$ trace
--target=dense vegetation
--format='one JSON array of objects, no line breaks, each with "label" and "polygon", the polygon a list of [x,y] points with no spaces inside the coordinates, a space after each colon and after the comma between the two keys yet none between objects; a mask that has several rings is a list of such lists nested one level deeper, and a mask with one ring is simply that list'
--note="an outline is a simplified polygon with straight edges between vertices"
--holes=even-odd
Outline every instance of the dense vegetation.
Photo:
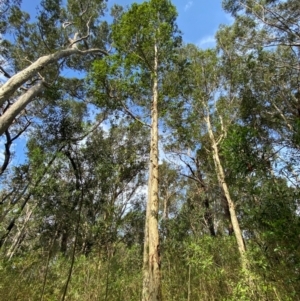
[{"label": "dense vegetation", "polygon": [[[3,154],[0,170],[0,300],[34,300],[189,301],[202,300],[285,301],[300,300],[300,165],[300,0],[223,0],[223,8],[234,17],[233,25],[220,27],[216,35],[216,48],[204,50],[183,42],[176,20],[176,9],[169,0],[151,0],[125,8],[115,5],[108,16],[105,0],[41,0],[35,17],[23,11],[19,0],[5,0],[0,3],[0,71],[3,78],[0,88],[0,131]],[[14,145],[25,142],[22,163],[14,161]]]}]

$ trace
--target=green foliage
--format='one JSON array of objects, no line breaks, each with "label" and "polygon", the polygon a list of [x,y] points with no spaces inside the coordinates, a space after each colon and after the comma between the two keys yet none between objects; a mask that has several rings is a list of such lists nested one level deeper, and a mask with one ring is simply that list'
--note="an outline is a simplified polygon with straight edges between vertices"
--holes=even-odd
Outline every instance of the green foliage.
[{"label": "green foliage", "polygon": [[[116,250],[111,258],[107,261],[101,257],[101,254],[93,254],[88,257],[82,256],[78,256],[75,263],[72,280],[68,294],[68,300],[99,300],[99,298],[110,300],[139,300],[139,292],[141,253],[134,247],[125,252],[124,248],[121,244]],[[43,300],[60,300],[65,283],[70,263],[65,257],[59,256],[52,257],[47,266],[48,251],[37,253],[35,250],[31,255],[16,258],[13,262],[1,262],[0,274],[2,279],[0,289],[1,295],[6,296],[6,300],[40,300],[43,294]],[[43,283],[46,279],[46,284],[44,292],[43,291]],[[48,268],[47,276],[45,273]]]},{"label": "green foliage", "polygon": [[[5,300],[61,300],[72,260],[74,264],[66,300],[114,300],[135,301],[141,298],[146,187],[149,147],[149,132],[142,122],[149,123],[153,80],[158,79],[160,117],[164,119],[168,163],[160,163],[160,247],[163,297],[167,301],[195,300],[252,301],[299,300],[300,251],[299,246],[300,221],[299,216],[299,149],[300,137],[299,108],[299,59],[296,47],[300,37],[295,25],[299,17],[299,1],[225,0],[223,6],[237,18],[232,26],[222,26],[217,34],[217,49],[201,50],[190,44],[182,47],[180,33],[176,24],[177,12],[169,0],[153,0],[133,5],[127,10],[117,5],[112,8],[113,25],[100,21],[106,1],[96,0],[83,7],[84,1],[42,0],[33,23],[28,13],[20,11],[19,1],[8,1],[0,4],[1,12],[8,7],[7,15],[0,14],[0,33],[11,32],[16,41],[1,40],[1,59],[11,62],[14,72],[23,69],[32,60],[66,47],[76,31],[81,37],[86,35],[89,20],[89,37],[78,45],[79,49],[112,45],[112,53],[100,60],[91,55],[84,58],[65,59],[42,70],[41,74],[49,84],[43,95],[14,122],[11,133],[16,133],[30,120],[32,126],[27,138],[26,161],[16,166],[1,179],[0,206],[1,257],[0,262],[0,296],[5,296]],[[206,121],[209,116],[230,192],[236,202],[236,209],[246,246],[247,270],[241,270],[227,202],[216,175]],[[88,81],[90,92],[86,90],[85,80],[57,76],[60,70],[70,68],[86,72],[92,61],[93,65]],[[105,117],[106,122],[92,129],[93,124]],[[155,46],[157,46],[158,69],[155,70]],[[132,120],[130,114],[143,121]]]},{"label": "green foliage", "polygon": [[175,7],[165,0],[153,0],[140,5],[136,4],[133,4],[128,11],[122,15],[118,22],[113,25],[113,31],[112,36],[118,53],[122,54],[126,54],[125,65],[129,63],[135,65],[146,65],[152,69],[154,57],[154,44],[157,44],[159,51],[159,61],[161,65],[167,58],[169,63],[171,52],[170,51],[179,45],[180,41],[180,38],[177,34],[176,18],[177,14]]},{"label": "green foliage", "polygon": [[[94,62],[92,71],[90,77],[91,87],[91,91],[94,97],[94,102],[100,107],[107,107],[112,110],[117,111],[124,111],[127,115],[129,110],[138,118],[142,120],[147,120],[150,108],[150,101],[152,98],[152,88],[154,76],[156,76],[159,84],[159,102],[162,107],[161,112],[163,116],[167,110],[165,105],[169,95],[167,89],[164,89],[164,77],[174,64],[176,60],[176,55],[181,43],[180,33],[175,22],[177,15],[175,7],[168,1],[164,0],[155,0],[139,4],[134,4],[126,11],[115,8],[119,12],[115,13],[115,18],[112,28],[112,37],[114,49],[114,53],[103,60]],[[158,50],[155,58],[155,46]],[[156,71],[155,67],[156,59],[158,64]]]},{"label": "green foliage", "polygon": [[221,148],[221,153],[225,160],[226,167],[227,167],[236,174],[243,175],[253,172],[253,170],[258,169],[261,167],[259,163],[259,149],[257,149],[257,131],[253,128],[236,125],[233,125],[228,131],[226,138],[222,141]]}]

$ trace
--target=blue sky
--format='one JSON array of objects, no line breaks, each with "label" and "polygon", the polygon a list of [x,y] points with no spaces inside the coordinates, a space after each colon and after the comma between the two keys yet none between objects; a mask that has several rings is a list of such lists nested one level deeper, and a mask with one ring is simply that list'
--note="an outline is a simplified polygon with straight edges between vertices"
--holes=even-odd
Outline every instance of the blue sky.
[{"label": "blue sky", "polygon": [[[216,32],[221,24],[231,24],[233,19],[222,10],[222,0],[172,0],[173,4],[177,7],[178,15],[177,21],[179,28],[183,33],[183,38],[186,43],[194,43],[201,48],[214,47],[214,36]],[[144,0],[108,0],[109,7],[115,3],[124,6],[129,5],[135,2],[140,4]]]},{"label": "blue sky", "polygon": [[180,28],[184,34],[184,38],[185,42],[193,43],[202,48],[205,48],[213,46],[214,36],[216,32],[221,24],[228,24],[232,23],[231,17],[223,11],[222,7],[221,0],[176,0],[172,2],[176,5],[179,14],[178,19],[178,24]]},{"label": "blue sky", "polygon": [[[222,0],[173,0],[173,4],[177,7],[178,15],[177,21],[179,28],[183,33],[183,38],[185,43],[193,43],[202,48],[214,47],[214,36],[218,28],[222,24],[228,24],[232,23],[232,18],[222,10]],[[16,165],[19,161],[23,161],[26,141],[23,137],[19,138],[14,147],[16,154],[14,161]],[[40,2],[39,0],[22,0],[22,9],[29,12],[33,18],[36,12],[36,8]],[[110,7],[114,4],[118,4],[123,6],[127,6],[135,2],[140,3],[144,0],[108,0],[108,6]],[[4,141],[0,137],[0,165],[3,158],[2,153],[3,153]]]},{"label": "blue sky", "polygon": [[[216,32],[220,24],[228,24],[232,23],[232,18],[222,10],[222,0],[172,0],[173,4],[177,7],[178,15],[178,23],[179,27],[183,33],[184,41],[187,43],[192,43],[197,44],[200,48],[205,48],[214,46],[213,39]],[[37,0],[23,0],[23,9],[30,12],[34,17],[35,13],[35,9],[41,1]],[[108,6],[110,7],[114,4],[118,4],[123,6],[127,6],[135,2],[140,4],[144,0],[108,0]]]}]

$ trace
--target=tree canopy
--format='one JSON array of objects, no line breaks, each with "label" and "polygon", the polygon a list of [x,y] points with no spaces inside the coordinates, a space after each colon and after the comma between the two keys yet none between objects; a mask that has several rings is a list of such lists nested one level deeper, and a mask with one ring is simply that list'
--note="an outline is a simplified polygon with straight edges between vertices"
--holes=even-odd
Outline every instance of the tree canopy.
[{"label": "tree canopy", "polygon": [[[180,300],[224,300],[239,301],[300,300],[299,188],[300,158],[300,5],[299,1],[223,0],[223,9],[234,17],[231,25],[221,25],[215,35],[216,45],[207,49],[185,42],[177,22],[178,12],[170,0],[148,0],[122,7],[118,3],[108,8],[105,0],[41,0],[36,10],[36,15],[30,15],[18,0],[5,0],[0,3],[0,143],[3,154],[0,158],[0,294],[7,300],[141,300],[145,301]],[[14,159],[21,152],[21,160]]]}]

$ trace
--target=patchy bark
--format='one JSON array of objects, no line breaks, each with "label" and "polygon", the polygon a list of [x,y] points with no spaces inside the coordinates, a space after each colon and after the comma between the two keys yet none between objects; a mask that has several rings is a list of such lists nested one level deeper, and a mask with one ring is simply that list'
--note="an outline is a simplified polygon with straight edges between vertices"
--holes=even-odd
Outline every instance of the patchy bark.
[{"label": "patchy bark", "polygon": [[145,238],[144,252],[144,265],[143,269],[144,273],[143,277],[143,292],[142,301],[161,301],[161,286],[160,263],[160,251],[158,227],[158,211],[159,207],[158,188],[158,112],[158,77],[157,73],[158,67],[158,54],[157,45],[155,45],[154,73],[152,106],[151,115],[152,122],[151,126],[150,159],[149,177],[148,200],[147,206],[146,227],[145,235],[149,236]]}]

